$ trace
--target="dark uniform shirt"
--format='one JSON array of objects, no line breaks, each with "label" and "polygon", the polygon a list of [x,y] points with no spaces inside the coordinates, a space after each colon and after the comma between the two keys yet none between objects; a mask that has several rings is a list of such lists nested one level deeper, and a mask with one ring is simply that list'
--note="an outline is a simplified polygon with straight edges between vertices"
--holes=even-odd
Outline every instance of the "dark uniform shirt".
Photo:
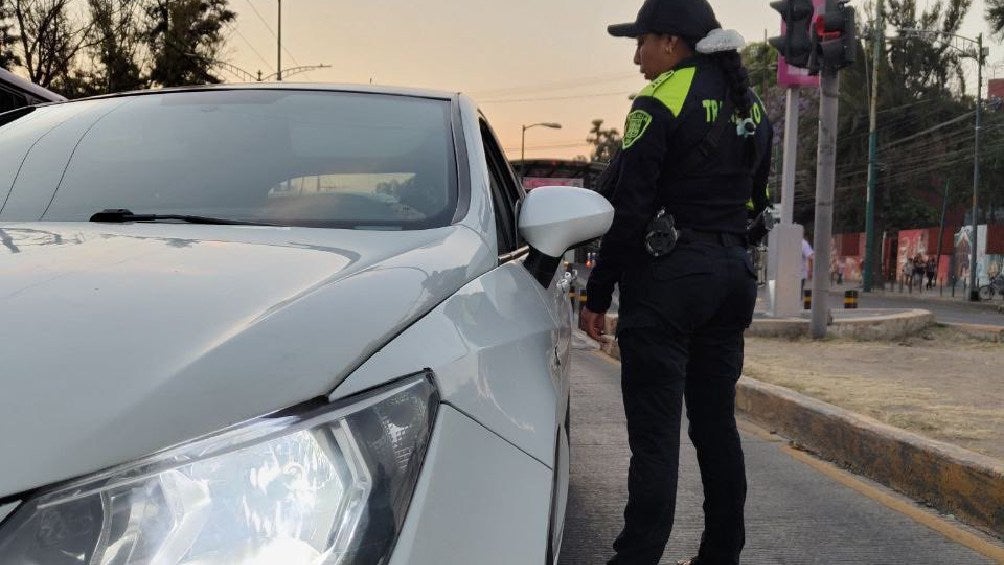
[{"label": "dark uniform shirt", "polygon": [[754,96],[750,116],[756,125],[753,152],[745,138],[735,134],[735,124],[730,124],[718,146],[717,155],[712,155],[700,166],[682,172],[679,167],[708,136],[729,93],[729,81],[723,71],[709,58],[699,55],[684,61],[649,84],[635,99],[626,123],[622,150],[610,165],[613,187],[606,195],[616,210],[611,230],[603,237],[596,268],[591,273],[588,284],[588,309],[604,313],[609,307],[614,286],[629,266],[647,263],[652,258],[644,250],[645,228],[661,207],[674,216],[677,227],[699,231],[745,234],[748,220],[761,212],[770,203],[767,189],[773,133],[762,102]]}]

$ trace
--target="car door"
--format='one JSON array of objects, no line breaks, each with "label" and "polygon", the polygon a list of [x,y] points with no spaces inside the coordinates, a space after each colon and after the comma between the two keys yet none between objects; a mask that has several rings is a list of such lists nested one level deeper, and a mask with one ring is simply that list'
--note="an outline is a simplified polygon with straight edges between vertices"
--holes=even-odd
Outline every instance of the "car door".
[{"label": "car door", "polygon": [[[571,306],[567,298],[572,277],[559,268],[545,290],[529,273],[522,279],[524,286],[520,293],[528,298],[536,294],[541,297],[554,326],[550,336],[553,355],[548,369],[557,402],[555,413],[555,453],[551,508],[549,562],[556,562],[562,540],[569,476],[569,399],[570,389],[568,376],[571,336]],[[519,205],[526,194],[506,159],[488,123],[482,118],[480,123],[494,206],[500,263],[523,262],[529,249],[518,233]]]}]

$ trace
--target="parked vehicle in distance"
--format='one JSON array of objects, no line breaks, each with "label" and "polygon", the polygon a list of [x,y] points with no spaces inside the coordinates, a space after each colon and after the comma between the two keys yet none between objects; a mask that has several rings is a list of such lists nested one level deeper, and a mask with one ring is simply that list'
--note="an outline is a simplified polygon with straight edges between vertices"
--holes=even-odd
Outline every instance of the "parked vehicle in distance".
[{"label": "parked vehicle in distance", "polygon": [[193,88],[113,95],[0,113],[0,355],[4,364],[0,414],[0,450],[8,455],[0,479],[0,564],[194,563],[475,564],[557,563],[568,486],[569,326],[568,279],[556,272],[561,253],[608,230],[613,208],[595,192],[573,187],[545,187],[524,194],[486,120],[466,95],[391,88],[281,84]]},{"label": "parked vehicle in distance", "polygon": [[65,101],[66,98],[47,89],[41,87],[19,76],[4,69],[0,68],[0,113],[35,104],[50,102]]}]

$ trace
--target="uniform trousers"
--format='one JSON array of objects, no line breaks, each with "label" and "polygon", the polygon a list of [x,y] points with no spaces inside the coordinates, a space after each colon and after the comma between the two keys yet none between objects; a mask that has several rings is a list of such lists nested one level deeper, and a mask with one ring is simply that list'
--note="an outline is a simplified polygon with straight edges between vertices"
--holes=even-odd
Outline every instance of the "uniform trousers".
[{"label": "uniform trousers", "polygon": [[631,453],[627,503],[624,513],[624,528],[614,543],[615,556],[609,565],[658,564],[674,523],[677,489],[682,405],[685,400],[689,424],[688,433],[696,449],[704,491],[704,526],[698,558],[700,564],[736,564],[745,542],[744,513],[746,486],[744,459],[734,415],[735,387],[743,365],[743,330],[750,325],[756,298],[756,280],[750,259],[744,247],[702,241],[680,244],[673,252],[625,273],[620,282],[621,302],[618,336],[622,362],[622,389]]}]

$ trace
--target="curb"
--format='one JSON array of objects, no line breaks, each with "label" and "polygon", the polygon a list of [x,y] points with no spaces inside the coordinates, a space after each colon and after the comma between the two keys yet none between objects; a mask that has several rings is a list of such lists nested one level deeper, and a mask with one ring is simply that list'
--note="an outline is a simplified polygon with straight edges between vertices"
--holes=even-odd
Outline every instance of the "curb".
[{"label": "curb", "polygon": [[1004,343],[1004,327],[987,325],[956,323],[944,323],[943,325],[960,331],[974,338],[991,342]]},{"label": "curb", "polygon": [[743,376],[737,385],[736,405],[747,417],[792,440],[809,451],[886,485],[942,511],[954,514],[960,520],[1004,536],[1004,463],[950,444],[922,437],[777,386]]},{"label": "curb", "polygon": [[[929,310],[919,309],[908,309],[901,313],[873,316],[866,316],[867,309],[862,309],[860,317],[850,317],[832,320],[827,329],[827,336],[864,340],[879,340],[890,341],[904,338],[936,324],[934,316]],[[755,318],[745,334],[748,337],[781,338],[795,339],[810,336],[810,320],[799,318]]]}]

